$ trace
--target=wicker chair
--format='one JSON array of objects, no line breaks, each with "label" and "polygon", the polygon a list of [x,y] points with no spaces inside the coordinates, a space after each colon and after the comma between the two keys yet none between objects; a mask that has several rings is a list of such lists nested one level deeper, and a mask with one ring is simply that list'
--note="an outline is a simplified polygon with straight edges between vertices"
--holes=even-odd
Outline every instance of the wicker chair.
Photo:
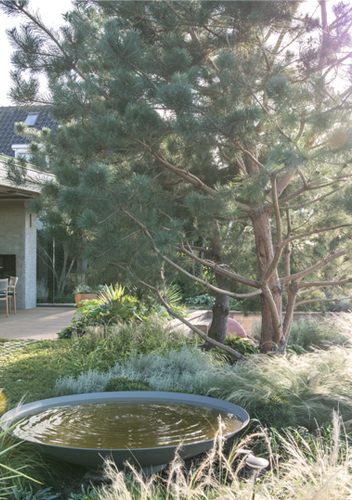
[{"label": "wicker chair", "polygon": [[9,280],[8,281],[8,292],[7,290],[9,307],[9,312],[11,312],[11,297],[13,300],[14,310],[14,314],[16,314],[16,286],[18,281],[18,277],[16,277],[10,276]]},{"label": "wicker chair", "polygon": [[8,279],[0,279],[0,301],[5,300],[6,310],[6,317],[8,317],[8,294],[7,290],[8,286]]}]

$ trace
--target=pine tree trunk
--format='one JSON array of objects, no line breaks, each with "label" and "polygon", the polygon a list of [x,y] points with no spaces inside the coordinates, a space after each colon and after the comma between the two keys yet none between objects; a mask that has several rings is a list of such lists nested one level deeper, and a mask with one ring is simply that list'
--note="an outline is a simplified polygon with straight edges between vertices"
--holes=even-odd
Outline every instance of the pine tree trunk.
[{"label": "pine tree trunk", "polygon": [[209,328],[208,336],[213,339],[219,342],[223,343],[225,339],[227,330],[227,325],[228,317],[230,309],[229,304],[229,297],[225,295],[216,293],[216,298],[215,303],[212,309],[213,313],[213,317],[210,329]]},{"label": "pine tree trunk", "polygon": [[[228,317],[230,309],[229,302],[229,297],[223,294],[216,293],[214,306],[212,307],[213,315],[211,326],[208,333],[209,337],[221,343],[223,343],[226,337]],[[211,241],[212,251],[214,256],[214,260],[221,263],[221,251],[222,249],[220,235],[215,232],[216,236]],[[227,289],[226,280],[218,274],[215,275],[216,282],[218,287],[223,289]],[[210,344],[206,344],[206,350],[212,347]]]},{"label": "pine tree trunk", "polygon": [[[282,337],[282,294],[281,285],[277,270],[275,270],[268,281],[267,285],[267,293],[263,293],[261,297],[262,303],[262,323],[261,330],[260,349],[262,353],[273,352],[277,352],[277,348]],[[263,207],[257,207],[256,214],[252,217],[255,236],[257,252],[257,258],[260,280],[264,277],[266,272],[270,265],[274,256],[274,251],[269,216]]]}]

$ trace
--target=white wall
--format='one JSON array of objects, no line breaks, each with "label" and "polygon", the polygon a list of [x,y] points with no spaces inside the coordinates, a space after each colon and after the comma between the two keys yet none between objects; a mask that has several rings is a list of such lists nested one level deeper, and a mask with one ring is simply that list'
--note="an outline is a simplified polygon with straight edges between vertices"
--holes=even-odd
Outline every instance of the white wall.
[{"label": "white wall", "polygon": [[[0,254],[16,254],[16,274],[19,279],[16,287],[17,307],[20,309],[27,309],[36,307],[36,216],[25,208],[23,201],[0,201]],[[4,307],[3,300],[0,304],[3,309]]]}]

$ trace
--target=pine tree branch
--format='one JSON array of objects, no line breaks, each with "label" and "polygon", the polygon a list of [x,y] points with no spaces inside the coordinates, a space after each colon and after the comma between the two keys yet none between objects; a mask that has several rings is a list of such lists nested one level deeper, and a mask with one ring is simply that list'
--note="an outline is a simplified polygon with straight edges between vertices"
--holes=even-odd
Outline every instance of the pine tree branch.
[{"label": "pine tree branch", "polygon": [[330,196],[341,189],[337,188],[333,190],[326,194],[309,201],[299,204],[280,207],[281,210],[291,210],[300,209],[307,206],[314,204]]},{"label": "pine tree branch", "polygon": [[[329,26],[329,32],[338,27],[339,23],[343,23],[345,16],[346,18],[346,13],[343,12],[342,14],[336,16],[332,23]],[[350,7],[347,13],[348,14],[350,14],[352,11],[352,7]],[[350,24],[349,28],[351,26]]]},{"label": "pine tree branch", "polygon": [[[284,251],[285,257],[285,275],[288,276],[291,274],[291,267],[290,260],[291,250],[291,246],[289,242],[285,247]],[[289,238],[291,234],[291,218],[289,210],[286,210],[287,228],[287,237]]]},{"label": "pine tree branch", "polygon": [[242,73],[240,72],[243,81],[246,86],[254,99],[257,103],[262,109],[268,118],[270,122],[274,125],[280,134],[290,142],[294,142],[292,140],[273,119],[270,113],[266,107],[257,97],[251,87],[246,81]]},{"label": "pine tree branch", "polygon": [[352,295],[349,296],[341,297],[333,299],[309,299],[302,301],[296,303],[296,307],[301,306],[301,305],[316,302],[339,302],[343,300],[348,300],[352,299]]},{"label": "pine tree branch", "polygon": [[[217,191],[203,183],[198,177],[187,171],[173,165],[166,159],[162,156],[157,153],[150,147],[142,141],[136,138],[133,139],[140,144],[169,170],[201,190],[202,191],[207,194],[213,196],[217,194]],[[238,206],[238,208],[248,213],[252,210],[250,206],[237,201],[233,202]]]},{"label": "pine tree branch", "polygon": [[[144,77],[151,85],[156,91],[157,87],[155,84],[147,74],[142,70],[136,66],[127,58],[134,54],[132,53],[131,55],[130,53],[128,57],[121,56],[112,48],[114,47],[110,47],[110,48],[114,53],[116,57],[119,61],[122,61],[127,64],[138,74]],[[114,36],[114,33],[111,35]]]},{"label": "pine tree branch", "polygon": [[[290,182],[295,173],[296,172],[292,169],[285,172],[283,176],[281,177],[277,183],[277,196],[279,197],[281,194],[285,189]],[[269,198],[273,199],[273,196],[272,191],[269,194]]]},{"label": "pine tree branch", "polygon": [[188,108],[200,114],[203,116],[212,124],[215,129],[229,139],[231,139],[231,137],[223,132],[223,131],[209,116],[209,115],[202,110],[193,106],[191,106]]},{"label": "pine tree branch", "polygon": [[[259,288],[254,292],[239,294],[223,290],[189,273],[180,266],[175,263],[170,259],[161,253],[155,244],[154,240],[151,235],[147,228],[137,219],[125,209],[121,205],[120,208],[123,213],[124,213],[140,227],[151,243],[153,251],[164,261],[183,274],[193,280],[218,293],[224,294],[234,298],[247,298],[261,294],[261,290]],[[249,286],[256,286],[255,282],[241,278],[246,281],[247,282],[243,284],[255,283]],[[227,277],[230,273],[233,276],[231,277],[242,278],[232,273],[226,272]],[[208,262],[202,259],[199,259],[199,261]],[[184,253],[182,249],[176,249]],[[188,252],[192,255],[194,255],[193,252]],[[208,264],[204,264],[210,267],[212,267]]]},{"label": "pine tree branch", "polygon": [[280,205],[297,197],[307,191],[312,191],[320,189],[323,189],[324,187],[328,187],[336,183],[337,182],[341,182],[345,180],[345,179],[349,177],[349,175],[348,175],[343,178],[336,178],[328,182],[324,181],[325,183],[322,183],[323,181],[314,181],[308,184],[306,188],[304,186],[295,191],[295,192],[288,195],[284,198],[278,200]]},{"label": "pine tree branch", "polygon": [[205,341],[210,344],[221,349],[226,352],[233,355],[238,359],[242,361],[247,361],[248,359],[236,351],[225,345],[220,343],[215,340],[210,338],[199,329],[173,310],[168,303],[164,299],[157,288],[141,280],[138,281],[142,284],[155,292],[159,300],[171,315],[180,321],[188,327],[193,331]]},{"label": "pine tree branch", "polygon": [[277,236],[274,255],[272,261],[261,279],[266,283],[267,283],[276,269],[281,257],[284,246],[282,242],[282,224],[279,206],[278,201],[278,197],[276,179],[276,175],[271,177],[272,189],[272,193],[274,208],[276,224],[276,228]]},{"label": "pine tree branch", "polygon": [[214,196],[217,192],[213,189],[202,182],[199,178],[187,171],[179,168],[173,165],[166,159],[152,150],[153,149],[142,141],[134,137],[135,142],[139,143],[142,146],[168,169],[194,186],[198,188],[206,194]]},{"label": "pine tree branch", "polygon": [[[38,18],[33,14],[27,10],[20,4],[14,4],[15,9],[23,14],[29,19],[31,20],[33,24],[47,35],[58,48],[63,55],[66,61],[70,61],[70,62],[73,67],[73,61],[71,60],[61,44],[58,40],[48,28],[41,22],[40,18]],[[76,70],[78,75],[85,81],[85,75],[74,65],[75,70]],[[0,2],[0,4],[2,3],[4,2]]]},{"label": "pine tree branch", "polygon": [[316,292],[318,290],[322,288],[325,288],[323,287],[317,286],[317,287],[307,290],[303,290],[297,293],[297,296],[299,296],[303,294]]},{"label": "pine tree branch", "polygon": [[282,224],[279,206],[278,201],[278,197],[276,175],[274,175],[271,179],[272,186],[273,200],[275,216],[276,224],[276,234],[277,232],[276,242],[277,246],[281,246],[282,244]]},{"label": "pine tree branch", "polygon": [[273,297],[271,291],[267,283],[260,282],[263,295],[266,299],[271,313],[274,331],[275,335],[273,340],[277,345],[283,336],[283,330],[278,311]]},{"label": "pine tree branch", "polygon": [[300,123],[300,127],[296,137],[293,141],[297,143],[301,137],[304,131],[305,126],[306,122],[305,121],[301,121]]},{"label": "pine tree branch", "polygon": [[253,292],[246,293],[240,294],[242,293],[237,293],[231,292],[227,290],[221,289],[213,285],[212,284],[201,279],[188,272],[180,266],[172,261],[168,257],[164,256],[159,253],[163,260],[170,265],[175,269],[187,277],[199,283],[217,293],[231,297],[235,299],[243,299],[259,295],[263,292],[259,289]]},{"label": "pine tree branch", "polygon": [[260,168],[266,171],[267,171],[266,167],[260,162],[259,161],[248,149],[244,148],[237,143],[236,144],[241,151],[245,154],[249,156],[254,163]]},{"label": "pine tree branch", "polygon": [[221,289],[199,278],[188,272],[180,266],[175,263],[165,256],[162,256],[163,260],[170,265],[175,269],[187,277],[199,283],[213,291],[220,294],[228,296],[235,299],[243,299],[259,295],[263,292],[259,289],[253,292],[246,293],[240,294],[242,293],[236,293]]},{"label": "pine tree branch", "polygon": [[283,325],[283,340],[286,344],[290,332],[291,326],[293,319],[293,315],[295,308],[295,304],[297,293],[297,284],[298,283],[294,282],[289,284],[288,289],[288,296],[285,315]]},{"label": "pine tree branch", "polygon": [[349,52],[346,56],[342,58],[337,61],[326,70],[322,77],[325,78],[329,72],[337,66],[342,63],[349,58],[351,58],[352,56],[352,52]]},{"label": "pine tree branch", "polygon": [[118,207],[115,211],[111,213],[104,219],[98,222],[99,226],[101,224],[103,224],[117,213],[120,209],[120,207]]},{"label": "pine tree branch", "polygon": [[302,180],[304,187],[307,188],[308,184],[305,176],[303,172],[299,166],[298,168],[298,172]]},{"label": "pine tree branch", "polygon": [[200,247],[192,245],[190,245],[190,248],[193,250],[204,253],[211,255],[212,255],[212,251],[209,249],[204,247]]},{"label": "pine tree branch", "polygon": [[349,249],[331,253],[331,254],[312,266],[300,272],[293,275],[288,276],[280,280],[283,284],[290,281],[295,281],[303,279],[304,277],[321,268],[331,261],[344,255],[348,254],[352,251],[352,247]]},{"label": "pine tree branch", "polygon": [[193,252],[188,250],[184,246],[182,242],[180,247],[175,247],[176,250],[187,255],[199,263],[211,269],[215,272],[231,280],[240,282],[241,283],[252,287],[259,288],[258,282],[243,277],[232,272],[228,271],[211,261],[197,257]]},{"label": "pine tree branch", "polygon": [[342,225],[316,230],[300,234],[301,235],[294,236],[287,238],[283,241],[282,246],[284,246],[292,241],[299,239],[305,238],[314,234],[324,233],[330,231],[345,227],[351,227],[352,225],[352,224],[342,224]]},{"label": "pine tree branch", "polygon": [[352,278],[348,278],[348,279],[336,281],[332,281],[310,282],[304,282],[299,284],[298,287],[299,289],[311,287],[318,287],[320,288],[328,286],[337,286],[344,285],[350,283],[352,283]]},{"label": "pine tree branch", "polygon": [[[282,29],[278,38],[272,51],[272,55],[274,58],[274,60],[276,56],[279,52],[281,45],[286,34],[290,32],[291,20],[287,21]],[[298,5],[298,3],[296,9],[295,7],[295,12],[297,11]]]}]

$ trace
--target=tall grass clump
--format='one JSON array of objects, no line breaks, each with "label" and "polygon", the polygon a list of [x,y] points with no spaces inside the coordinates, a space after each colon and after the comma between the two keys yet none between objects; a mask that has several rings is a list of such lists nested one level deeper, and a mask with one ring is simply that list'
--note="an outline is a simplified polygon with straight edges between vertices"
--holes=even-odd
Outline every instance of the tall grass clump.
[{"label": "tall grass clump", "polygon": [[220,363],[214,360],[210,354],[191,347],[184,347],[179,350],[170,350],[163,353],[153,352],[146,355],[140,355],[134,354],[122,362],[116,364],[106,371],[92,370],[82,373],[77,376],[68,376],[59,378],[56,382],[54,391],[55,395],[63,395],[103,391],[108,382],[112,378],[122,378],[146,382],[152,390],[162,391],[177,390],[193,392],[202,387],[212,387],[215,382],[214,375],[216,375],[221,367]]},{"label": "tall grass clump", "polygon": [[352,345],[352,314],[342,312],[337,314],[331,313],[324,317],[316,318],[312,317],[293,322],[289,339],[289,346],[293,344],[298,345],[307,350],[314,348],[326,348],[332,345]]},{"label": "tall grass clump", "polygon": [[[220,380],[218,388],[222,398],[248,408],[259,399],[273,395],[288,401],[292,406],[295,416],[296,424],[315,429],[316,423],[323,425],[330,421],[333,410],[338,410],[341,414],[348,429],[352,429],[352,349],[347,347],[332,346],[329,350],[319,350],[303,355],[291,354],[285,357],[255,356],[245,363],[237,363],[231,371],[227,371]],[[276,426],[274,421],[271,426]]]},{"label": "tall grass clump", "polygon": [[26,484],[32,484],[37,489],[47,475],[47,467],[45,463],[37,452],[30,449],[17,440],[8,435],[8,431],[3,431],[0,435],[0,498],[9,498],[1,496],[2,492],[8,488],[13,486],[15,480],[19,478]]},{"label": "tall grass clump", "polygon": [[220,499],[235,500],[255,499],[260,500],[342,500],[351,498],[352,490],[352,481],[350,470],[352,463],[351,453],[346,444],[340,437],[340,422],[335,416],[331,440],[327,441],[317,437],[308,442],[303,439],[298,443],[294,434],[289,432],[280,441],[286,459],[284,463],[272,449],[268,437],[264,434],[260,437],[266,444],[266,456],[270,460],[271,470],[264,473],[259,480],[256,472],[244,467],[243,455],[236,453],[236,449],[248,447],[251,439],[257,439],[258,435],[247,437],[243,442],[238,442],[230,456],[224,453],[223,442],[220,438],[215,440],[216,445],[197,466],[189,469],[185,468],[183,462],[176,456],[169,468],[166,476],[161,480],[155,475],[148,479],[131,466],[131,476],[118,471],[110,464],[106,464],[106,472],[111,480],[111,485],[104,486],[99,493],[98,500],[198,500],[203,499],[216,500]]}]

